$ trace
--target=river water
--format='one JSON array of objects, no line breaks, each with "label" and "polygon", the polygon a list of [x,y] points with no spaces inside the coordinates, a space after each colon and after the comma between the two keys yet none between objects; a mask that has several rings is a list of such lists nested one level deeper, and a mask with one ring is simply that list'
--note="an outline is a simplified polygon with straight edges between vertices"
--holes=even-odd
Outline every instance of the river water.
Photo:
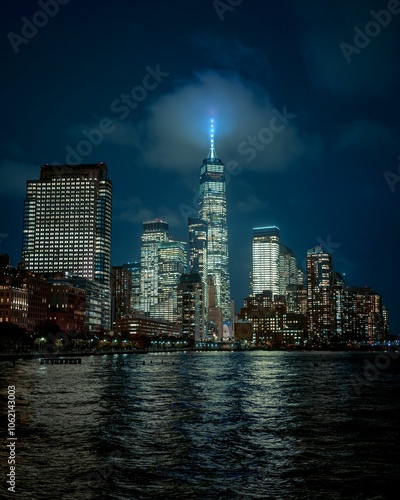
[{"label": "river water", "polygon": [[[36,359],[13,365],[0,363],[0,374],[2,403],[6,402],[7,386],[14,385],[16,389],[16,494],[10,493],[9,498],[25,499],[248,499],[258,498],[285,499],[382,499],[399,497],[400,431],[400,365],[397,360],[377,358],[378,353],[253,351],[249,352],[198,352],[101,356],[83,357],[81,365],[41,365]],[[0,450],[3,464],[7,461],[6,436]],[[2,487],[7,473],[2,467]],[[354,380],[369,382],[359,386]],[[2,417],[5,436],[7,423]]]}]

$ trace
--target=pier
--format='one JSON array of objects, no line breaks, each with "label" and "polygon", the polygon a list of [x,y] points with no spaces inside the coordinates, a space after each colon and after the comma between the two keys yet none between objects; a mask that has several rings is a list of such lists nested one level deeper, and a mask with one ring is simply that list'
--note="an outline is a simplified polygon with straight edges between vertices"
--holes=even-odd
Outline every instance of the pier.
[{"label": "pier", "polygon": [[81,364],[81,358],[76,358],[68,357],[66,358],[56,357],[54,358],[41,358],[40,360],[40,364]]}]

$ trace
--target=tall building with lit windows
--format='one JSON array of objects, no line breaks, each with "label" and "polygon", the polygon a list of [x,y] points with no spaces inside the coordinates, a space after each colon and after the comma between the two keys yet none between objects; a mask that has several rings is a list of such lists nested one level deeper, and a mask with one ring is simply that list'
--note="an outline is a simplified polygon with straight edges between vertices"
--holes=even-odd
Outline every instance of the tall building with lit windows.
[{"label": "tall building with lit windows", "polygon": [[140,283],[140,311],[150,313],[152,309],[158,302],[158,247],[159,243],[169,241],[169,223],[161,219],[154,219],[143,222],[143,231],[141,239]]},{"label": "tall building with lit windows", "polygon": [[132,278],[131,301],[131,308],[130,306],[132,312],[140,309],[140,261],[131,261],[133,262],[124,263],[123,266],[126,270],[130,271]]},{"label": "tall building with lit windows", "polygon": [[148,314],[155,319],[177,321],[177,310],[178,286],[181,275],[187,271],[186,264],[187,259],[186,244],[182,242],[172,240],[168,233],[169,223],[161,219],[155,219],[143,222],[143,230],[141,242],[140,285],[140,310]]},{"label": "tall building with lit windows", "polygon": [[226,195],[225,168],[223,161],[217,157],[214,145],[214,123],[211,119],[211,143],[207,158],[203,160],[200,173],[199,206],[199,218],[207,224],[207,236],[205,274],[212,278],[215,289],[215,297],[216,307],[221,308],[223,321],[231,322],[231,307],[228,244],[227,212]]},{"label": "tall building with lit windows", "polygon": [[190,218],[188,219],[189,233],[189,265],[191,273],[198,273],[200,276],[203,283],[206,279],[206,270],[205,272],[207,249],[207,223],[200,219]]},{"label": "tall building with lit windows", "polygon": [[252,268],[251,291],[254,296],[262,293],[268,290],[272,292],[272,296],[280,294],[279,266],[280,250],[280,232],[278,227],[274,226],[267,226],[265,227],[258,227],[253,229],[252,256],[253,261]]},{"label": "tall building with lit windows", "polygon": [[333,293],[333,277],[332,256],[319,245],[307,251],[307,328],[309,340],[327,342],[334,335],[335,325],[335,309]]},{"label": "tall building with lit windows", "polygon": [[24,207],[22,263],[24,269],[44,274],[68,273],[75,276],[82,277],[110,287],[111,252],[112,183],[107,177],[107,166],[103,163],[99,164],[73,165],[45,165],[41,167],[40,180],[27,180],[26,197]]},{"label": "tall building with lit windows", "polygon": [[111,282],[112,304],[112,320],[114,321],[132,313],[132,281],[133,279],[132,272],[124,266],[113,266],[111,270]]},{"label": "tall building with lit windows", "polygon": [[88,292],[89,287],[95,288],[101,302],[100,313],[92,310],[88,300],[85,312],[87,325],[92,316],[98,318],[98,327],[108,330],[111,325],[111,293],[110,289],[111,257],[112,182],[107,178],[107,168],[106,163],[77,165],[45,165],[41,167],[39,180],[27,180],[26,197],[24,205],[22,260],[23,269],[46,275],[64,275],[69,282],[73,279],[79,281],[79,286]]},{"label": "tall building with lit windows", "polygon": [[304,274],[299,265],[293,251],[282,243],[280,243],[279,264],[279,285],[280,295],[285,295],[292,285],[304,285]]},{"label": "tall building with lit windows", "polygon": [[182,242],[172,240],[167,242],[161,242],[158,247],[158,302],[157,306],[153,308],[153,312],[152,316],[157,319],[161,319],[173,322],[177,321],[178,315],[178,287],[181,277],[187,270],[186,260],[187,260],[186,244]]}]

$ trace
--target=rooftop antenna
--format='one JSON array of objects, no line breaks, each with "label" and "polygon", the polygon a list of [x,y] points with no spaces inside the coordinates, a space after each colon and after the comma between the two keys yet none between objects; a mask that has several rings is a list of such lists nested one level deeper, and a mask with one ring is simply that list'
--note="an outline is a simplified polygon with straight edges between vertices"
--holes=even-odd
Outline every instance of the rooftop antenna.
[{"label": "rooftop antenna", "polygon": [[210,148],[208,158],[211,159],[216,159],[217,157],[215,149],[215,144],[214,139],[215,133],[214,124],[214,120],[215,119],[211,118],[210,123]]}]

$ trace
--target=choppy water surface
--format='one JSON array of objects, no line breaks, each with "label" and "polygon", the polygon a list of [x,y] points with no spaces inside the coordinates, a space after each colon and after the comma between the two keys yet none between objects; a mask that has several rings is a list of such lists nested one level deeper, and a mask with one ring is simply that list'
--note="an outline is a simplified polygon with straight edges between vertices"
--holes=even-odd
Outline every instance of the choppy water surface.
[{"label": "choppy water surface", "polygon": [[[377,369],[374,380],[357,393],[349,377],[363,375],[367,358],[374,365],[377,353],[258,352],[182,353],[83,357],[81,365],[40,365],[37,360],[24,362],[13,367],[3,363],[0,367],[1,390],[3,402],[8,385],[15,385],[17,397],[17,498],[126,499],[159,498],[194,499],[299,498],[322,499],[348,498],[363,499],[398,498],[400,454],[399,450],[400,380],[399,364],[393,361],[385,368]],[[5,446],[1,446],[2,462],[5,455]]]}]

